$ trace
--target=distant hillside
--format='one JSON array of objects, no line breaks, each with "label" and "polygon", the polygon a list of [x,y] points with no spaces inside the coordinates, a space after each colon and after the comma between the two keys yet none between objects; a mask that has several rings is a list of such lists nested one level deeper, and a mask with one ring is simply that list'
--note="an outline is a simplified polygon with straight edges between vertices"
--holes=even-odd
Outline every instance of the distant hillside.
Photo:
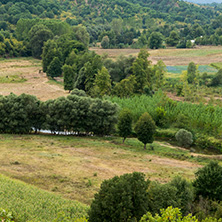
[{"label": "distant hillside", "polygon": [[222,0],[187,0],[185,1],[199,4],[205,4],[218,3],[222,3]]}]

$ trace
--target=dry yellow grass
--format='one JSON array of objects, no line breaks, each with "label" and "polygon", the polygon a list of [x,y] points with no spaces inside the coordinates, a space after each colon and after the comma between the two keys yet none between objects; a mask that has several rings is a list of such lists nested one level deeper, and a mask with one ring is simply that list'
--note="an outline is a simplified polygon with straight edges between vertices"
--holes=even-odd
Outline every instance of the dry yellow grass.
[{"label": "dry yellow grass", "polygon": [[[150,59],[154,65],[155,64],[156,64],[158,60],[163,60],[163,62],[167,65],[171,66],[176,65],[187,65],[192,61],[197,64],[202,65],[207,65],[211,63],[221,62],[222,50],[222,46],[200,46],[202,47],[197,47],[193,49],[178,49],[172,48],[164,49],[152,50],[148,50],[150,54],[149,60]],[[96,53],[100,55],[104,54],[108,54],[109,57],[115,59],[117,56],[121,54],[127,56],[131,55],[136,56],[137,56],[140,50],[138,49],[108,49],[93,48],[89,49],[92,50],[96,52]]]},{"label": "dry yellow grass", "polygon": [[[185,161],[164,157],[164,152],[169,152],[166,147],[161,147],[158,143],[154,144],[156,150],[144,152],[142,144],[138,143],[136,139],[131,139],[133,145],[129,145],[131,140],[128,140],[128,144],[124,145],[114,141],[112,139],[79,137],[64,136],[22,135],[24,136],[14,135],[0,135],[0,173],[11,177],[19,179],[27,183],[32,184],[41,188],[47,190],[62,194],[64,197],[80,201],[89,204],[94,195],[98,190],[101,183],[104,179],[112,178],[116,175],[121,175],[125,173],[130,173],[136,171],[145,173],[148,178],[162,182],[166,182],[172,179],[175,175],[180,175],[190,179],[194,178],[194,173],[200,165],[194,162]],[[188,151],[174,150],[174,153],[188,155],[190,155]]]}]

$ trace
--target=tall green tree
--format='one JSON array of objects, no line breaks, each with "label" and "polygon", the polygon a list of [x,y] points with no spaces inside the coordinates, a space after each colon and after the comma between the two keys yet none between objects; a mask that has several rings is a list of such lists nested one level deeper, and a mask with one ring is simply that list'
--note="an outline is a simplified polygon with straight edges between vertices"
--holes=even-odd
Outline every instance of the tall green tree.
[{"label": "tall green tree", "polygon": [[171,31],[170,35],[166,40],[167,45],[171,46],[175,46],[179,43],[180,37],[178,32],[173,30],[174,31]]},{"label": "tall green tree", "polygon": [[195,78],[196,78],[197,67],[196,66],[194,62],[190,62],[192,63],[189,63],[187,70],[187,79],[188,83],[193,83]]},{"label": "tall green tree", "polygon": [[222,200],[222,167],[216,162],[211,161],[208,165],[204,166],[206,167],[201,168],[196,172],[195,177],[196,177],[193,183],[196,195],[199,196],[201,195],[202,197],[220,201]]},{"label": "tall green tree", "polygon": [[69,90],[69,93],[72,89],[73,91],[74,85],[76,74],[76,68],[74,64],[73,66],[67,65],[65,64],[62,68],[64,79],[64,88],[65,90]]},{"label": "tall green tree", "polygon": [[101,185],[100,191],[96,194],[90,208],[89,215],[89,222],[120,221],[138,221],[148,210],[148,195],[147,191],[150,181],[145,179],[145,175],[141,173],[135,172],[131,174],[125,174],[119,177],[117,176],[111,179],[103,181]]},{"label": "tall green tree", "polygon": [[134,62],[132,67],[133,71],[133,75],[134,74],[136,78],[136,82],[135,91],[138,92],[142,93],[145,86],[151,86],[151,71],[149,67],[150,63],[151,63],[148,59],[149,54],[146,49],[141,49],[137,59]]},{"label": "tall green tree", "polygon": [[116,84],[114,88],[113,89],[113,93],[119,97],[121,98],[133,96],[134,94],[136,82],[136,79],[134,75],[130,75],[129,77],[124,79],[117,83]]},{"label": "tall green tree", "polygon": [[103,68],[99,71],[98,70],[98,74],[96,74],[94,85],[94,89],[97,95],[102,96],[104,96],[106,94],[110,94],[111,90],[111,80],[110,75],[108,71],[105,67],[101,67]]},{"label": "tall green tree", "polygon": [[148,42],[149,48],[153,49],[157,49],[162,47],[163,37],[161,33],[157,32],[152,32],[152,33],[149,38]]},{"label": "tall green tree", "polygon": [[32,50],[32,55],[37,58],[41,58],[41,56],[43,48],[44,42],[46,42],[48,40],[53,38],[53,34],[51,30],[49,28],[42,24],[37,24],[33,26],[29,32],[30,45]]},{"label": "tall green tree", "polygon": [[120,113],[118,119],[118,125],[117,125],[119,136],[123,137],[123,143],[124,143],[126,138],[132,134],[132,123],[133,119],[131,111],[128,109],[122,109]]},{"label": "tall green tree", "polygon": [[135,126],[135,131],[137,135],[138,140],[140,140],[144,145],[144,149],[146,149],[146,144],[149,143],[153,143],[154,139],[154,135],[156,128],[155,123],[150,115],[146,112],[140,117]]},{"label": "tall green tree", "polygon": [[54,58],[51,62],[48,68],[46,74],[47,72],[47,76],[53,77],[52,78],[61,76],[62,74],[62,64],[58,57],[54,57]]}]

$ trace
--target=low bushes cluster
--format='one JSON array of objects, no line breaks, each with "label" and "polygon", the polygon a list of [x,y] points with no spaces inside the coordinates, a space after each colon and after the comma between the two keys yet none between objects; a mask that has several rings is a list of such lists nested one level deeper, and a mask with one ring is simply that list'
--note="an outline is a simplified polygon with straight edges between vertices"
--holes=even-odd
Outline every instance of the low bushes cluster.
[{"label": "low bushes cluster", "polygon": [[118,107],[117,105],[105,100],[93,99],[89,97],[73,95],[69,95],[68,97],[61,97],[57,99],[44,102],[39,101],[36,97],[24,94],[18,96],[11,94],[8,96],[0,96],[0,133],[29,133],[35,129],[35,131],[42,130],[49,130],[53,132],[62,131],[80,133],[92,133],[98,135],[107,135],[113,130],[117,120],[117,115]]},{"label": "low bushes cluster", "polygon": [[127,174],[104,181],[101,185],[100,191],[96,194],[91,206],[89,214],[89,222],[104,221],[126,221],[133,222],[137,221],[144,222],[148,221],[159,222],[167,221],[176,222],[200,222],[217,222],[221,221],[221,206],[222,194],[221,190],[222,178],[222,167],[216,162],[210,162],[210,163],[196,172],[196,177],[192,183],[180,177],[176,177],[168,183],[164,184],[154,181],[146,180],[144,174],[135,172],[131,174]]}]

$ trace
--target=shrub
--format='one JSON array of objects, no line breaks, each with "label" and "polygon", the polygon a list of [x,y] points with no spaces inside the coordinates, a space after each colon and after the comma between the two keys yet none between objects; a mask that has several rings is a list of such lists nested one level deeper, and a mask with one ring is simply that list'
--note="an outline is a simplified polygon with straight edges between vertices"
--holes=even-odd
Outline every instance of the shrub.
[{"label": "shrub", "polygon": [[156,110],[156,114],[155,119],[156,125],[161,127],[162,126],[164,125],[166,118],[166,112],[164,108],[162,107],[157,107]]},{"label": "shrub", "polygon": [[144,113],[139,119],[137,122],[135,127],[135,131],[139,140],[143,143],[144,143],[144,149],[146,149],[146,144],[148,143],[152,143],[154,140],[154,136],[156,128],[155,123],[152,118],[148,113]]},{"label": "shrub", "polygon": [[12,213],[0,208],[0,221],[5,222],[13,222],[13,218],[14,220]]},{"label": "shrub", "polygon": [[194,188],[197,196],[201,195],[202,196],[205,198],[207,198],[215,200],[222,200],[222,168],[217,162],[213,162],[213,161],[204,167],[199,169],[195,174],[196,178],[193,183]]},{"label": "shrub", "polygon": [[152,182],[150,186],[148,191],[149,199],[149,211],[153,214],[159,213],[160,211],[160,209],[166,208],[170,206],[176,207],[179,206],[180,202],[180,201],[177,197],[176,192],[177,194],[177,189],[169,184],[161,184],[157,182]]},{"label": "shrub", "polygon": [[182,215],[180,211],[181,210],[177,208],[173,208],[172,205],[170,208],[169,206],[166,210],[162,209],[161,211],[161,215],[156,214],[154,217],[150,214],[152,213],[146,213],[148,214],[144,215],[140,221],[141,222],[148,222],[152,221],[153,222],[186,222],[198,222],[198,220],[190,214],[184,217]]},{"label": "shrub", "polygon": [[191,145],[193,142],[193,137],[192,133],[184,129],[180,129],[176,134],[175,136],[177,141],[178,142],[180,146],[187,147],[191,146]]},{"label": "shrub", "polygon": [[102,222],[107,221],[111,222],[122,221],[138,221],[148,210],[148,198],[147,189],[150,182],[149,180],[145,180],[145,175],[141,173],[135,172],[131,174],[126,174],[119,177],[115,176],[114,178],[104,181],[101,185],[100,191],[96,194],[91,206],[89,213],[89,222]]},{"label": "shrub", "polygon": [[179,176],[178,176],[174,178],[169,184],[177,189],[176,196],[177,196],[177,200],[179,200],[179,205],[176,206],[182,210],[180,211],[184,214],[186,214],[190,212],[193,199],[194,196],[193,189],[192,185],[187,180],[182,178]]},{"label": "shrub", "polygon": [[133,118],[130,110],[126,109],[123,109],[120,113],[118,120],[118,126],[117,124],[119,136],[123,137],[124,138],[123,140],[123,144],[124,142],[127,137],[128,136],[132,134],[132,122]]},{"label": "shrub", "polygon": [[203,149],[216,149],[221,152],[222,152],[222,141],[213,137],[210,137],[206,135],[199,135],[199,134],[196,136],[195,145]]},{"label": "shrub", "polygon": [[80,90],[76,88],[71,91],[71,95],[77,95],[78,96],[87,97],[86,92],[84,90]]}]

